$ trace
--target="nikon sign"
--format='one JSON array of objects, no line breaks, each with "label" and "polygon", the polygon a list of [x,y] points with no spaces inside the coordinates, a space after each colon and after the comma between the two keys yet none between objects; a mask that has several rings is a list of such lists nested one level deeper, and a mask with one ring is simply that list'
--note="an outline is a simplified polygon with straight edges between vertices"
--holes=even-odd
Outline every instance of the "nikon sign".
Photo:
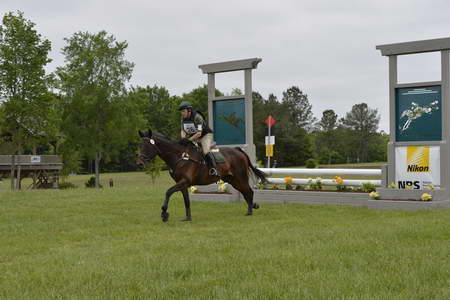
[{"label": "nikon sign", "polygon": [[432,183],[436,188],[440,186],[440,146],[407,146],[405,147],[396,147],[395,155],[396,157],[396,183],[400,189],[423,189]]}]

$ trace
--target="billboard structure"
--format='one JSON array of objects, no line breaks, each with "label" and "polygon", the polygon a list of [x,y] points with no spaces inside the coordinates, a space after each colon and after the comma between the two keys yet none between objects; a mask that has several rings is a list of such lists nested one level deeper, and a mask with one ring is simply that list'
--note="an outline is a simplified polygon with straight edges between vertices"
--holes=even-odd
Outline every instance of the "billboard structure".
[{"label": "billboard structure", "polygon": [[[428,40],[382,45],[376,47],[383,56],[387,56],[389,60],[389,97],[390,119],[390,139],[388,145],[388,163],[385,167],[385,185],[395,184],[399,189],[381,189],[385,196],[392,199],[408,199],[406,195],[412,195],[410,190],[422,192],[431,188],[435,188],[433,200],[450,200],[450,109],[449,105],[450,97],[450,38]],[[397,72],[397,56],[402,55],[417,54],[427,52],[441,52],[441,77],[439,81],[399,83]]]},{"label": "billboard structure", "polygon": [[[233,147],[238,146],[244,149],[249,156],[253,164],[256,162],[255,146],[253,140],[253,115],[252,92],[252,70],[257,68],[257,66],[263,59],[257,58],[238,60],[200,65],[199,67],[203,73],[208,75],[208,120],[209,126],[214,130],[214,138],[218,146],[226,146]],[[244,71],[245,84],[244,89],[244,94],[235,96],[226,96],[216,97],[215,92],[215,73],[234,72],[236,71]]]}]

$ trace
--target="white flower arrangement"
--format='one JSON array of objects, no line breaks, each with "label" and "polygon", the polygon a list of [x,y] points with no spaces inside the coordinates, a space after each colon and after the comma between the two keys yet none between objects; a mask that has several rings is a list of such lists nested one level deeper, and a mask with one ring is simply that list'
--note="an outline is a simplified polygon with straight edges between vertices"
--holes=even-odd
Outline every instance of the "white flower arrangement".
[{"label": "white flower arrangement", "polygon": [[371,192],[370,194],[369,192],[369,197],[376,200],[380,199],[380,196],[378,192]]},{"label": "white flower arrangement", "polygon": [[218,186],[218,190],[221,192],[228,192],[228,183],[226,183],[222,180],[220,180],[217,182]]}]

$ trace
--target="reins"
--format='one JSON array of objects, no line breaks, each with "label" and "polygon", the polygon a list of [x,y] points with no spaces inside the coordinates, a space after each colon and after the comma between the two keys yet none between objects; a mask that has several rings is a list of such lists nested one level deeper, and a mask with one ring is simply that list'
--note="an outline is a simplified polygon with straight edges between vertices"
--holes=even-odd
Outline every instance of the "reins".
[{"label": "reins", "polygon": [[[191,158],[189,154],[185,151],[175,150],[176,151],[165,152],[166,154],[179,153],[181,154],[181,157],[177,160],[175,162],[174,167],[176,167],[180,162],[185,161],[191,161],[200,164],[204,164],[204,162]],[[154,139],[148,137],[144,137],[143,139],[145,143],[148,143],[152,145],[156,150],[158,155],[162,156],[160,155],[163,153],[157,145]],[[148,160],[148,158],[145,154],[141,154],[142,156]]]}]

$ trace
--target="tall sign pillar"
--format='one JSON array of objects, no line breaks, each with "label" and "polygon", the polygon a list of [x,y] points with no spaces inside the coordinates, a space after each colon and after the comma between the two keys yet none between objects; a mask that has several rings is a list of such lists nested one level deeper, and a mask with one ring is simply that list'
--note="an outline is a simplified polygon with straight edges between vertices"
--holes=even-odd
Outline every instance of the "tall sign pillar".
[{"label": "tall sign pillar", "polygon": [[[208,121],[209,125],[214,131],[214,138],[218,146],[226,146],[231,147],[238,146],[243,148],[249,156],[253,164],[256,160],[255,147],[253,140],[253,116],[252,93],[252,70],[257,68],[258,63],[263,60],[259,58],[246,59],[208,64],[198,66],[203,73],[208,75]],[[216,97],[215,92],[215,73],[232,72],[234,71],[244,71],[244,78],[245,82],[244,91],[244,95]]]},{"label": "tall sign pillar", "polygon": [[[387,184],[395,183],[398,188],[390,197],[397,199],[402,199],[401,193],[412,195],[409,190],[425,190],[436,187],[436,198],[450,199],[450,82],[450,64],[449,60],[450,38],[426,40],[375,46],[383,56],[389,57],[389,82],[390,136],[388,148]],[[441,52],[441,81],[399,83],[397,73],[397,57],[401,55],[416,54],[427,52]]]}]

